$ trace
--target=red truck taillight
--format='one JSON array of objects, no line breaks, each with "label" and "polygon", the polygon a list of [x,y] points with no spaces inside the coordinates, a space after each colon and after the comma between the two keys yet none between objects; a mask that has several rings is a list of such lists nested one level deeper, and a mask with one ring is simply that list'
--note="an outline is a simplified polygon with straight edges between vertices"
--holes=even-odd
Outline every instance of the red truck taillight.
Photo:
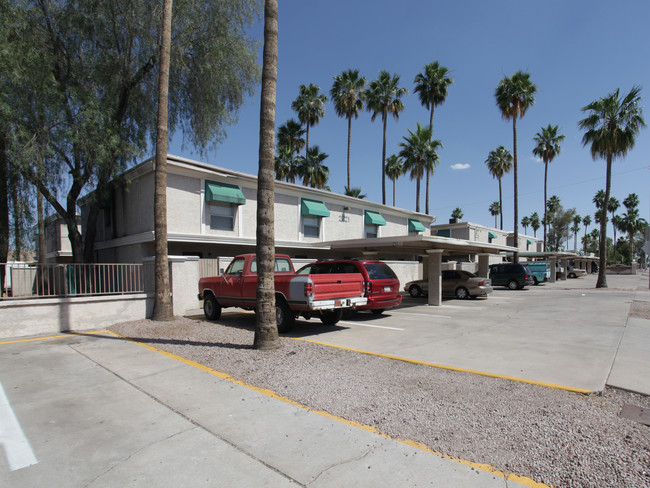
[{"label": "red truck taillight", "polygon": [[305,296],[310,297],[313,295],[313,284],[310,282],[306,282],[304,286],[304,292]]}]

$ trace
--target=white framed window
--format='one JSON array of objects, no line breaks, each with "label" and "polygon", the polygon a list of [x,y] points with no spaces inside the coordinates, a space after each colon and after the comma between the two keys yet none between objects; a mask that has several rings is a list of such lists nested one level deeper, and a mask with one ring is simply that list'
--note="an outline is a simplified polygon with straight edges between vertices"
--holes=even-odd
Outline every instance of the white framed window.
[{"label": "white framed window", "polygon": [[213,201],[209,206],[209,223],[211,231],[212,230],[234,231],[235,215],[235,205],[230,203]]},{"label": "white framed window", "polygon": [[320,225],[321,217],[308,215],[303,215],[303,233],[305,237],[316,238],[320,238]]},{"label": "white framed window", "polygon": [[377,238],[378,236],[378,225],[370,224],[365,224],[364,227],[364,233],[366,238]]}]

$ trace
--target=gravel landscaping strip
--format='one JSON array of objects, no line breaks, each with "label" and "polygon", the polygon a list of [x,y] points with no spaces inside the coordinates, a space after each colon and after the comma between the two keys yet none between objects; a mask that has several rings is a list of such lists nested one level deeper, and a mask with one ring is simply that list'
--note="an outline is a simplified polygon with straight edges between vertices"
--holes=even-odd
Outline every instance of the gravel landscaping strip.
[{"label": "gravel landscaping strip", "polygon": [[180,318],[171,322],[136,321],[118,324],[110,328],[116,333],[197,362],[257,387],[267,388],[307,407],[374,427],[392,437],[420,442],[434,451],[473,462],[488,464],[502,471],[529,477],[538,482],[557,487],[607,487],[650,488],[650,427],[618,416],[625,404],[650,408],[650,398],[618,390],[606,389],[603,393],[584,395],[517,382],[452,371],[369,355],[288,338],[281,338],[282,348],[274,351],[258,351],[252,348],[253,331],[189,318]]}]

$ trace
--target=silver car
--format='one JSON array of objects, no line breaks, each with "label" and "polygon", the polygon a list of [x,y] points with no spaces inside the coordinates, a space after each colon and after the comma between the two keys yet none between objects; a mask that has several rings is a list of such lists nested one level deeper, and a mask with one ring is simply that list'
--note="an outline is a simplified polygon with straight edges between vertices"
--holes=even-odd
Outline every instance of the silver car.
[{"label": "silver car", "polygon": [[[454,296],[461,299],[473,298],[479,296],[486,296],[493,291],[490,279],[477,276],[476,274],[462,270],[444,270],[441,272],[442,278],[442,296]],[[406,283],[404,289],[413,297],[417,297],[428,293],[428,280],[417,280]]]}]

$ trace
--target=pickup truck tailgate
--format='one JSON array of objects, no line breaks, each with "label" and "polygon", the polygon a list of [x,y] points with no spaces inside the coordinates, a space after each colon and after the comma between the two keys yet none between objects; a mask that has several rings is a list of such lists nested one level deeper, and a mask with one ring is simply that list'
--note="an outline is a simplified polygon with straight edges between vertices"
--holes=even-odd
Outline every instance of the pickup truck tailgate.
[{"label": "pickup truck tailgate", "polygon": [[361,296],[363,293],[363,279],[362,274],[354,273],[348,274],[329,274],[309,275],[313,284],[313,300],[323,300]]}]

